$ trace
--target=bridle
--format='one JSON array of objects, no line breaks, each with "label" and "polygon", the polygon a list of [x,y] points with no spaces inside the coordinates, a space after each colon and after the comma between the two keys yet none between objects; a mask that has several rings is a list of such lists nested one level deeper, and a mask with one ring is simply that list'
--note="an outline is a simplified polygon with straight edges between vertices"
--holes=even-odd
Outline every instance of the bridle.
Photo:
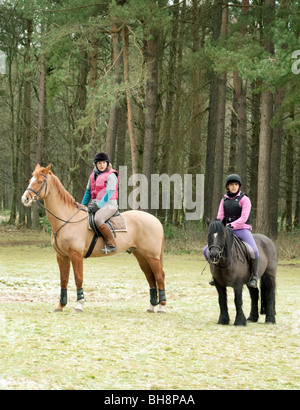
[{"label": "bridle", "polygon": [[[225,256],[225,248],[226,244],[223,245],[223,247],[221,247],[217,244],[213,243],[214,244],[210,245],[208,249],[210,254],[211,249],[213,248],[217,248],[219,251],[217,255],[218,257],[216,261],[215,262],[210,258],[209,258],[211,263],[215,265],[219,265],[217,264],[219,263],[221,258],[225,259],[229,259]],[[214,241],[215,243],[215,238]]]},{"label": "bridle", "polygon": [[[86,207],[81,206],[75,202],[74,203],[77,207],[78,208],[74,214],[67,220],[62,219],[57,216],[45,207],[42,203],[38,201],[41,192],[45,185],[46,186],[45,190],[45,194],[44,197],[46,196],[48,184],[47,186],[47,175],[40,173],[40,175],[41,175],[45,178],[39,190],[37,191],[33,189],[28,186],[25,192],[28,191],[33,201],[37,201],[37,204],[43,209],[50,214],[59,221],[64,222],[56,232],[52,231],[54,238],[55,244],[57,248],[62,254],[66,256],[66,255],[59,247],[57,241],[57,235],[60,230],[69,223],[76,223],[80,222],[88,217],[88,215],[87,215],[81,219],[76,221],[71,221],[76,214],[81,210],[82,210],[86,211]],[[31,191],[36,195],[32,195],[30,191]]]},{"label": "bridle", "polygon": [[[45,174],[41,173],[40,175],[41,175],[45,178],[39,190],[37,191],[33,189],[28,186],[25,192],[27,192],[28,190],[30,197],[31,195],[32,200],[37,201],[40,194],[45,185],[46,185],[45,195],[46,195],[47,189],[47,176]],[[32,191],[35,195],[33,196],[30,191]]]}]

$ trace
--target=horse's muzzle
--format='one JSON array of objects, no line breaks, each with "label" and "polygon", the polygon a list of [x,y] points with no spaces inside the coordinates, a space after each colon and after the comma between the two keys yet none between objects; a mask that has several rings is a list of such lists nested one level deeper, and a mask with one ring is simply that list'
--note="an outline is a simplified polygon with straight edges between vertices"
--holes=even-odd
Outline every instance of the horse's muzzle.
[{"label": "horse's muzzle", "polygon": [[29,207],[34,203],[32,202],[36,202],[35,201],[34,195],[33,197],[28,191],[25,191],[21,199],[22,202],[24,206]]}]

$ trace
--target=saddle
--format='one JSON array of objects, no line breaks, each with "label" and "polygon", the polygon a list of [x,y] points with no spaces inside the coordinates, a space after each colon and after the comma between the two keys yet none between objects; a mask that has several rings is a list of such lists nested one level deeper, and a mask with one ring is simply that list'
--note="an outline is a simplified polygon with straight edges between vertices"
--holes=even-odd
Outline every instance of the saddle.
[{"label": "saddle", "polygon": [[239,237],[234,234],[233,239],[233,247],[235,247],[236,253],[237,256],[240,261],[240,262],[245,263],[246,261],[250,262],[251,260],[251,258],[249,250],[246,243],[239,238]]},{"label": "saddle", "polygon": [[[116,232],[126,232],[127,230],[127,224],[124,216],[118,211],[113,215],[113,216],[106,221],[105,222],[111,230],[112,231],[115,238],[116,238]],[[89,248],[84,258],[88,258],[90,256],[93,251],[97,241],[98,237],[103,237],[102,233],[100,232],[95,223],[95,213],[96,211],[92,209],[88,209],[89,215],[88,214],[89,219],[89,229],[90,229],[94,232],[94,236],[92,240]]]}]

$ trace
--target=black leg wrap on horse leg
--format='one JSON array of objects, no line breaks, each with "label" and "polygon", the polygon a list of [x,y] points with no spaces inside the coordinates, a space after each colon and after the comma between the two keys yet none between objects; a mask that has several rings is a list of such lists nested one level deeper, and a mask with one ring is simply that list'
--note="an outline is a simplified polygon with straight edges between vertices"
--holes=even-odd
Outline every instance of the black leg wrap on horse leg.
[{"label": "black leg wrap on horse leg", "polygon": [[157,296],[157,289],[155,288],[150,288],[150,302],[152,306],[154,306],[158,305]]},{"label": "black leg wrap on horse leg", "polygon": [[163,290],[159,290],[159,303],[162,303],[160,302],[166,301],[166,296],[165,289]]},{"label": "black leg wrap on horse leg", "polygon": [[81,289],[77,289],[77,301],[84,299],[84,295],[82,287]]},{"label": "black leg wrap on horse leg", "polygon": [[61,305],[64,306],[67,304],[67,289],[61,289],[60,302]]}]

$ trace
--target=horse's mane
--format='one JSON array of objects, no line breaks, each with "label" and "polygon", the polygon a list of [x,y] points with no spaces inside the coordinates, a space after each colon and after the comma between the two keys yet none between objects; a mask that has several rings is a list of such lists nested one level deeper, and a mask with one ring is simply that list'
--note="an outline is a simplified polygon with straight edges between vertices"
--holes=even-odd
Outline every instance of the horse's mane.
[{"label": "horse's mane", "polygon": [[57,190],[59,196],[66,204],[74,206],[75,200],[71,194],[66,190],[57,176],[55,175],[50,171],[49,172],[49,177],[51,174],[51,181]]}]

